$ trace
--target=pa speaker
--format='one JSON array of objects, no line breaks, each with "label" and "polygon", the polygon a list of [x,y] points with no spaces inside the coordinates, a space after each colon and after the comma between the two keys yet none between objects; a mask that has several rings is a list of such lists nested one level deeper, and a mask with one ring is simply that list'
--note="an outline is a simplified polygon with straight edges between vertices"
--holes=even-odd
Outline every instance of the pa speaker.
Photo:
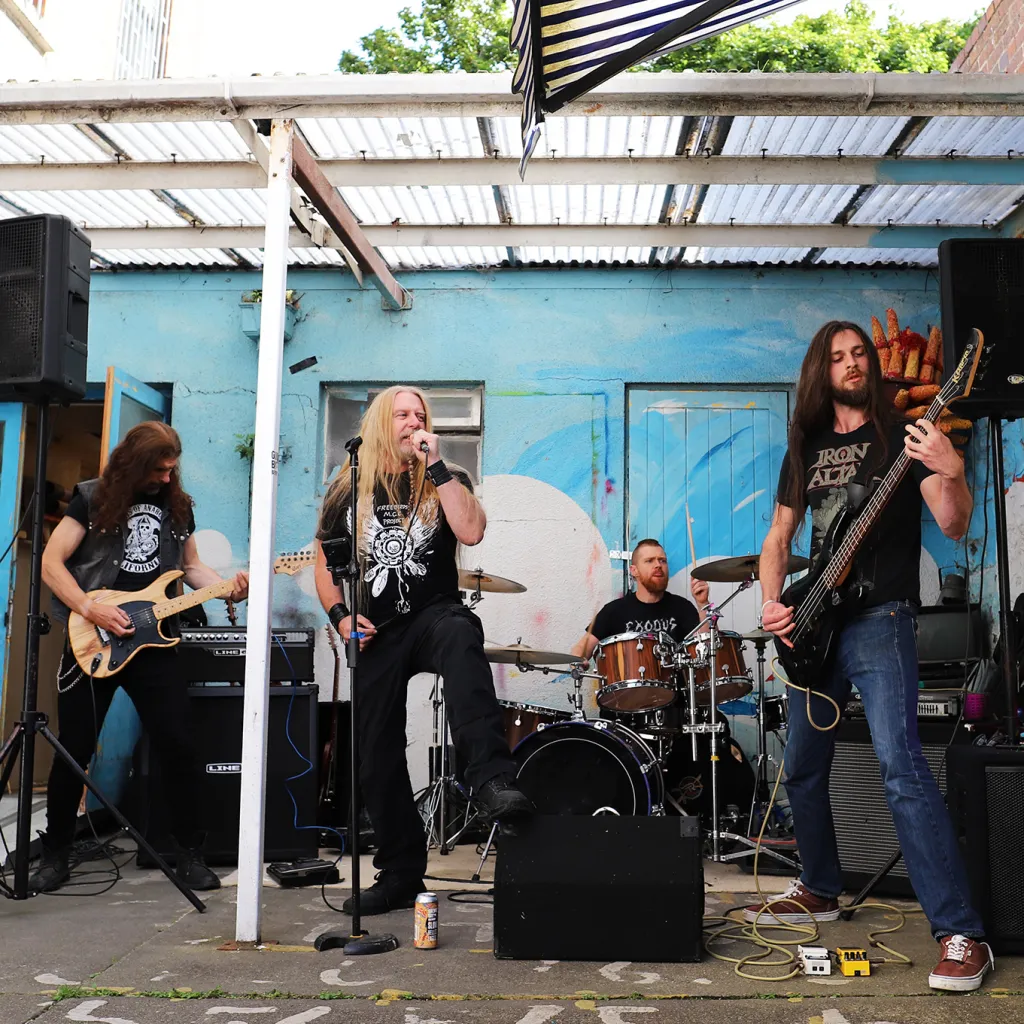
[{"label": "pa speaker", "polygon": [[[270,687],[266,779],[264,860],[295,860],[318,855],[317,805],[318,785],[316,733],[317,691],[316,686]],[[240,808],[243,688],[230,686],[194,686],[189,688],[194,733],[202,778],[198,799],[200,826],[207,834],[204,853],[207,863],[218,865],[237,864]],[[136,750],[137,799],[137,827],[161,855],[172,856],[164,791],[177,780],[162,778],[156,758],[151,756],[145,735]],[[149,858],[141,850],[138,859],[139,866],[153,866]]]},{"label": "pa speaker", "polygon": [[653,962],[695,962],[701,960],[704,893],[701,842],[697,817],[583,816],[538,816],[516,828],[517,835],[499,835],[494,895],[494,954],[497,958]]},{"label": "pa speaker", "polygon": [[[866,884],[899,848],[899,841],[885,795],[879,762],[875,754],[866,722],[844,720],[838,730],[829,789],[844,888],[857,890]],[[941,790],[945,795],[948,766],[947,753],[964,741],[963,734],[955,730],[955,720],[919,720],[918,729],[924,755]],[[879,895],[914,896],[904,861],[900,860],[873,890]]]},{"label": "pa speaker", "polygon": [[0,220],[0,397],[12,399],[47,397],[57,400],[80,399],[85,395],[91,247],[87,238],[66,218],[51,214]]},{"label": "pa speaker", "polygon": [[1024,954],[1024,862],[1020,856],[1024,846],[1024,749],[1017,747],[965,747],[951,749],[949,763],[949,804],[970,881],[974,906],[982,916],[986,938],[997,954]]},{"label": "pa speaker", "polygon": [[1024,415],[1024,239],[950,239],[939,245],[940,292],[945,367],[948,372],[957,365],[970,338],[972,327],[982,331],[985,341],[982,362],[968,397],[958,401],[954,407],[959,416],[1013,418]]}]

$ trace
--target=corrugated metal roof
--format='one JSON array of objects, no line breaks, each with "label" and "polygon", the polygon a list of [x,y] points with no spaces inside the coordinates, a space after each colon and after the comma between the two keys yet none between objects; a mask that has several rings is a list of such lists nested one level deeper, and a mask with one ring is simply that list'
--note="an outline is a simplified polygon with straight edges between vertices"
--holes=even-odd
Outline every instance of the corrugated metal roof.
[{"label": "corrugated metal roof", "polygon": [[[516,225],[647,225],[669,220],[711,225],[818,226],[844,221],[860,226],[994,225],[1024,197],[1024,185],[763,185],[531,184],[528,171],[526,183],[501,186],[459,184],[344,186],[339,190],[359,221],[368,225],[497,225],[505,216]],[[934,117],[919,125],[904,117],[738,116],[717,125],[722,156],[877,156],[893,154],[902,133],[912,137],[900,156],[1024,156],[1024,119],[1017,117]],[[909,249],[717,246],[678,248],[570,246],[382,246],[381,253],[395,268],[448,268],[516,263],[629,262],[659,265],[676,263],[894,263],[930,266],[936,262],[934,249]],[[105,123],[91,129],[65,125],[0,125],[0,165],[109,163],[119,158],[140,161],[255,161],[231,122]],[[402,117],[399,108],[387,116],[300,118],[297,127],[318,157],[337,160],[478,159],[521,156],[520,123],[514,117]],[[22,212],[61,212],[86,228],[206,225],[257,227],[265,222],[265,195],[262,189],[173,189],[161,190],[0,191],[0,217]],[[706,138],[710,119],[659,115],[601,116],[599,112],[588,116],[548,117],[543,145],[530,164],[534,169],[547,158],[672,157],[693,137]],[[233,253],[219,249],[104,250],[96,254],[108,265],[233,265],[240,259],[257,266],[262,258],[250,235]],[[345,265],[337,250],[291,249],[291,262],[304,265]]]}]

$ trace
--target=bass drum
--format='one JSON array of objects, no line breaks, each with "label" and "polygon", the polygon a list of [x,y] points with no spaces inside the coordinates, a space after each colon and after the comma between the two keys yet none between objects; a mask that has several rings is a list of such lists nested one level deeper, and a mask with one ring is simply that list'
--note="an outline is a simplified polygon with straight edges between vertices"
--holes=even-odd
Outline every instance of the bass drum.
[{"label": "bass drum", "polygon": [[518,786],[533,801],[538,813],[549,815],[587,815],[612,814],[624,816],[662,814],[664,798],[662,771],[651,748],[631,730],[616,722],[575,720],[542,727],[521,741],[514,751]]}]

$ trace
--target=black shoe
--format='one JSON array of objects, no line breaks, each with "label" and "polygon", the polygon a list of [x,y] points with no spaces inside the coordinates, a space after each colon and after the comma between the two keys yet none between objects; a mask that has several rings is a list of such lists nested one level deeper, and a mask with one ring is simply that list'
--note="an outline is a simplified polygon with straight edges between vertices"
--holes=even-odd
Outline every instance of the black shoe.
[{"label": "black shoe", "polygon": [[[380,915],[395,910],[410,909],[414,906],[417,895],[425,891],[423,880],[396,877],[390,872],[381,870],[372,886],[360,892],[360,916]],[[349,897],[341,906],[344,913],[353,914],[353,898]]]},{"label": "black shoe", "polygon": [[35,893],[43,893],[55,891],[69,880],[71,873],[69,863],[70,847],[65,847],[55,850],[47,850],[44,845],[44,852],[41,862],[33,874],[29,877],[28,886],[29,891]]},{"label": "black shoe", "polygon": [[201,849],[197,847],[187,848],[175,844],[176,861],[175,874],[182,883],[194,891],[206,891],[219,889],[221,885],[220,879],[205,863]]},{"label": "black shoe", "polygon": [[535,814],[535,808],[531,801],[519,790],[510,777],[501,775],[488,780],[476,792],[473,797],[487,819],[505,822],[522,820]]}]

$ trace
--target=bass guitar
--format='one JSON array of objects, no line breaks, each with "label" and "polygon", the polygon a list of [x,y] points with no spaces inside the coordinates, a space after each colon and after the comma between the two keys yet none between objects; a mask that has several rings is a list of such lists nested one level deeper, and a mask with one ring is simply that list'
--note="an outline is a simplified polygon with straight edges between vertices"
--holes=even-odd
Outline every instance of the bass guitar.
[{"label": "bass guitar", "polygon": [[[87,594],[96,603],[121,608],[131,620],[135,632],[125,636],[115,636],[75,612],[71,613],[68,624],[68,639],[76,662],[83,672],[95,678],[107,678],[122,670],[141,649],[155,647],[172,647],[180,643],[180,637],[166,637],[161,630],[161,622],[170,616],[213,599],[225,597],[234,590],[234,579],[228,579],[174,598],[167,598],[166,588],[185,574],[179,569],[161,574],[152,584],[140,591],[127,592],[99,589]],[[293,575],[304,568],[315,564],[315,551],[303,551],[279,556],[273,564],[274,572]]]},{"label": "bass guitar", "polygon": [[[782,604],[794,608],[794,628],[788,635],[792,648],[776,636],[775,642],[778,658],[790,682],[807,689],[814,689],[830,658],[843,613],[856,606],[858,597],[847,583],[855,556],[913,461],[902,451],[868,500],[858,507],[850,503],[850,487],[847,494],[847,505],[836,514],[808,574],[787,588],[780,598]],[[931,403],[923,419],[935,424],[945,407],[970,393],[984,344],[983,334],[974,328],[971,342],[965,349],[958,366]]]}]

